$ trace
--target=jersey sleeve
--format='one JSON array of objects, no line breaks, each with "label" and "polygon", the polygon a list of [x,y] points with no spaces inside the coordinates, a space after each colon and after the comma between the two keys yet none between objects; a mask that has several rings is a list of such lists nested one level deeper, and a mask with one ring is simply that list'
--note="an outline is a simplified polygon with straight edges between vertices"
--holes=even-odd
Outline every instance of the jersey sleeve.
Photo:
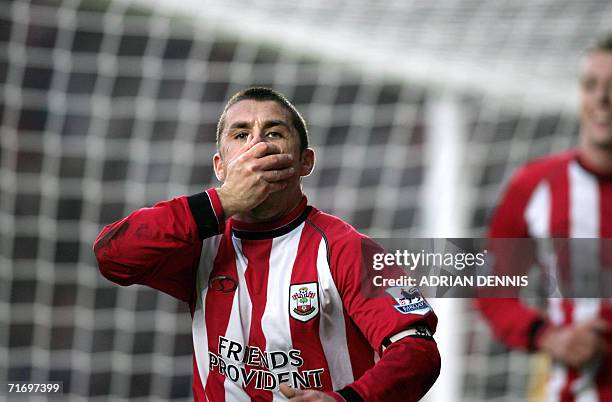
[{"label": "jersey sleeve", "polygon": [[479,298],[474,301],[475,307],[479,310],[481,314],[488,322],[495,336],[506,345],[510,347],[526,350],[532,350],[536,349],[538,336],[542,333],[542,329],[547,325],[545,320],[541,312],[526,305],[517,298]]},{"label": "jersey sleeve", "polygon": [[[383,357],[358,379],[344,388],[336,391],[345,400],[351,402],[388,402],[400,400],[413,401],[419,400],[433,384],[438,376],[440,368],[440,358],[436,344],[431,335],[436,329],[437,317],[429,305],[416,288],[392,288],[376,286],[372,278],[379,273],[372,268],[373,254],[384,251],[380,245],[358,233],[351,227],[347,225],[328,237],[340,240],[331,246],[329,257],[333,276],[345,309],[350,317],[369,341],[370,345]],[[409,328],[417,328],[426,326],[431,334],[420,337],[406,336],[392,343],[390,338]],[[409,293],[414,304],[406,306],[400,305],[398,298],[403,296],[402,291]],[[386,271],[385,278],[397,277],[403,270],[398,269]]]},{"label": "jersey sleeve", "polygon": [[335,392],[343,397],[335,399],[348,402],[393,402],[397,401],[412,402],[419,401],[433,385],[439,375],[441,366],[441,359],[436,343],[432,340],[415,337],[405,337],[389,346],[379,361],[360,378],[353,383]]},{"label": "jersey sleeve", "polygon": [[[416,288],[391,289],[374,285],[374,276],[379,273],[372,268],[372,254],[383,251],[381,247],[349,226],[343,229],[346,233],[339,233],[334,236],[340,240],[331,246],[330,259],[332,274],[346,310],[348,314],[368,340],[371,346],[379,352],[392,336],[410,327],[421,325],[426,326],[433,335],[437,322],[437,317],[425,299],[421,297]],[[398,298],[401,290],[410,291],[414,301],[420,303],[422,308],[413,310],[400,307]],[[386,272],[386,278],[399,274],[399,268],[394,274],[391,270]]]},{"label": "jersey sleeve", "polygon": [[125,218],[106,226],[99,235],[94,244],[94,250],[102,275],[119,285],[143,284],[162,291],[183,301],[189,302],[192,296],[195,277],[203,240],[220,232],[223,225],[223,217],[221,205],[215,191],[208,191],[187,197],[181,197],[159,203],[152,207],[139,209]]},{"label": "jersey sleeve", "polygon": [[[537,184],[537,178],[529,174],[529,165],[519,169],[512,177],[491,219],[488,232],[489,246],[498,257],[494,270],[499,274],[510,273],[515,274],[525,272],[535,261],[534,250],[528,243],[529,232],[525,217],[525,210],[533,191]],[[474,300],[475,307],[489,324],[495,336],[507,346],[527,350],[534,350],[537,338],[545,324],[544,315],[538,310],[527,305],[518,298],[485,298],[481,297]],[[525,240],[510,240],[524,237]],[[520,253],[516,250],[520,246]],[[519,262],[517,256],[521,257]]]},{"label": "jersey sleeve", "polygon": [[525,211],[530,198],[537,183],[537,177],[529,174],[529,167],[525,166],[518,169],[511,178],[491,218],[488,231],[488,236],[494,238],[521,238],[528,237],[529,233],[525,216]]}]

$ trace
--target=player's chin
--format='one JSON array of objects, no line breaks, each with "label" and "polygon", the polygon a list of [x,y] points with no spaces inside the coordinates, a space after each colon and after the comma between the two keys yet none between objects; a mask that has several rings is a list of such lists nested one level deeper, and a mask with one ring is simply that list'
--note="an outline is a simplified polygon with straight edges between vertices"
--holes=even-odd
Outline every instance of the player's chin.
[{"label": "player's chin", "polygon": [[594,134],[593,142],[597,147],[603,149],[612,150],[612,129],[608,128],[605,130],[600,130],[595,136]]},{"label": "player's chin", "polygon": [[277,219],[281,217],[285,212],[285,208],[283,208],[283,205],[287,205],[283,202],[283,198],[279,196],[278,192],[276,193],[271,193],[263,202],[253,209],[251,211],[251,215],[259,221],[261,222],[266,221],[272,221]]}]

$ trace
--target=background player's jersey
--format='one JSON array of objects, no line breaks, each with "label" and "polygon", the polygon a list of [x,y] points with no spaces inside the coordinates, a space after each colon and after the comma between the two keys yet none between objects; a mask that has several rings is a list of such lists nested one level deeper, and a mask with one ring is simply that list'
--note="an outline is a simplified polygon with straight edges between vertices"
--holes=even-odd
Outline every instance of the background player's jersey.
[{"label": "background player's jersey", "polygon": [[[513,177],[491,221],[489,236],[495,238],[531,237],[536,238],[612,238],[612,176],[601,174],[584,163],[575,150],[536,160],[520,168]],[[580,370],[569,369],[559,364],[554,365],[548,388],[549,400],[584,401],[612,400],[612,366],[610,357],[606,356],[603,361],[589,365]],[[479,300],[478,304],[497,336],[510,346],[525,348],[530,347],[530,331],[535,323],[542,319],[541,314],[514,299]],[[595,299],[565,299],[555,298],[549,300],[546,321],[556,325],[565,325],[602,316],[612,324],[612,308],[607,300]],[[610,251],[600,246],[600,241],[589,242],[593,260],[601,261],[602,266],[611,266]],[[558,262],[567,264],[566,268],[577,273],[585,264],[575,260],[578,254],[566,249],[567,255],[556,255]],[[581,250],[581,258],[585,257],[585,250]]]},{"label": "background player's jersey", "polygon": [[[196,400],[220,402],[263,401],[286,400],[276,392],[281,381],[298,388],[310,388],[329,391],[340,389],[361,377],[375,363],[375,351],[379,353],[388,338],[409,327],[422,323],[433,332],[437,319],[429,307],[412,313],[403,313],[394,307],[400,302],[381,289],[372,288],[368,275],[372,270],[362,268],[363,245],[371,246],[372,242],[339,219],[307,206],[305,197],[298,207],[280,221],[268,224],[247,224],[230,219],[226,224],[219,217],[222,212],[213,192],[198,198],[181,198],[158,204],[159,212],[140,210],[104,230],[96,244],[98,257],[104,274],[114,281],[125,284],[140,283],[154,287],[190,303],[193,321],[194,365],[194,395]],[[123,235],[140,244],[138,249],[151,255],[147,256],[133,252],[128,242],[117,242]],[[151,256],[153,269],[140,273],[135,267]],[[189,204],[195,202],[200,204],[191,211],[202,211],[205,216],[191,216]],[[214,234],[220,227],[224,229],[222,234]],[[419,368],[403,367],[407,372]],[[104,253],[114,256],[106,261]],[[146,219],[138,214],[148,213]]]}]

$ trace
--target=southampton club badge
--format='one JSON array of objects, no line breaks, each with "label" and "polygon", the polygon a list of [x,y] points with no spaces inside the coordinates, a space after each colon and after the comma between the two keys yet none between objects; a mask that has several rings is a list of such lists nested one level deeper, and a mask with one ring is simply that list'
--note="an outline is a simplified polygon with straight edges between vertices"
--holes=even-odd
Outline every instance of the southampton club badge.
[{"label": "southampton club badge", "polygon": [[299,321],[306,322],[315,317],[319,312],[318,284],[315,282],[310,283],[296,284],[290,284],[289,295],[289,308],[290,316]]},{"label": "southampton club badge", "polygon": [[393,306],[402,314],[411,314],[424,315],[430,312],[431,308],[424,298],[421,295],[419,291],[416,287],[409,288],[401,287],[394,287],[386,289],[386,292],[396,300],[398,304]]}]

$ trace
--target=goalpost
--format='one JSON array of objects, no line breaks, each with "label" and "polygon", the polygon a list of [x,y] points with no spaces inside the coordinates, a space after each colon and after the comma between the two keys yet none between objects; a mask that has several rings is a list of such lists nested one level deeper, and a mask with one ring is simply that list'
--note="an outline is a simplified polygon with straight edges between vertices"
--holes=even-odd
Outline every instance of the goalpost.
[{"label": "goalpost", "polygon": [[[433,96],[426,110],[427,129],[430,134],[425,144],[425,160],[436,161],[430,165],[425,176],[422,194],[422,202],[426,206],[424,210],[423,236],[435,238],[466,237],[468,226],[466,196],[463,191],[470,180],[462,170],[463,161],[466,155],[467,137],[467,127],[459,98],[452,93],[448,92]],[[440,402],[444,401],[451,402],[460,401],[462,389],[461,383],[462,355],[458,353],[465,341],[465,334],[459,330],[463,325],[461,314],[465,308],[463,298],[438,298],[431,301],[439,319],[436,338],[443,361],[440,376],[429,394],[431,401]]]}]

